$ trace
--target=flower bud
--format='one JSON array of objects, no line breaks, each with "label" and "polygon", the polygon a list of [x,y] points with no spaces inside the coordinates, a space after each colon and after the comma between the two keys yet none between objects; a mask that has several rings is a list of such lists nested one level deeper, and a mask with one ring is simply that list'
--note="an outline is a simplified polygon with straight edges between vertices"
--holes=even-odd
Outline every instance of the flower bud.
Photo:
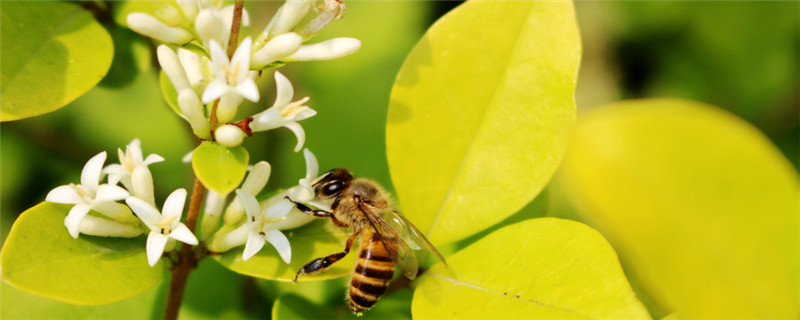
[{"label": "flower bud", "polygon": [[298,33],[289,32],[277,36],[270,40],[259,50],[252,54],[251,59],[251,67],[254,69],[260,69],[271,63],[286,57],[298,50],[302,44],[303,39]]},{"label": "flower bud", "polygon": [[306,16],[313,3],[311,0],[287,0],[285,4],[277,11],[268,25],[264,32],[267,36],[267,38],[271,38],[275,36],[291,30]]},{"label": "flower bud", "polygon": [[204,209],[204,215],[201,221],[200,234],[201,240],[207,240],[219,226],[219,222],[221,218],[222,214],[221,215],[225,202],[225,197],[224,197],[212,190],[207,190],[207,194]]},{"label": "flower bud", "polygon": [[181,11],[171,5],[167,4],[161,4],[157,10],[156,8],[155,14],[159,19],[167,25],[172,26],[180,25],[184,18],[183,17]]},{"label": "flower bud", "polygon": [[268,162],[264,161],[260,161],[253,166],[246,178],[242,184],[241,189],[254,196],[259,194],[262,190],[266,184],[270,176],[271,171],[271,167]]},{"label": "flower bud", "polygon": [[196,94],[192,89],[188,88],[180,91],[178,95],[178,104],[182,113],[190,124],[195,135],[202,139],[206,139],[210,138],[210,133],[211,129],[208,121],[205,117],[202,104]]},{"label": "flower bud", "polygon": [[154,206],[155,206],[154,193],[153,181],[152,174],[146,166],[139,166],[134,169],[131,175],[132,185],[133,183],[133,189],[131,193],[133,196],[143,200]]},{"label": "flower bud", "polygon": [[111,237],[118,237],[131,238],[136,237],[142,234],[144,230],[137,224],[128,224],[88,215],[81,220],[79,229],[81,233],[94,236]]},{"label": "flower bud", "polygon": [[336,38],[309,45],[305,45],[301,47],[295,52],[284,60],[291,61],[327,60],[337,59],[351,54],[355,52],[360,48],[361,44],[360,40],[353,38]]},{"label": "flower bud", "polygon": [[195,20],[195,27],[198,34],[205,45],[208,45],[210,40],[215,40],[225,48],[227,45],[227,38],[225,38],[225,24],[223,19],[219,14],[216,9],[205,9],[200,11]]},{"label": "flower bud", "polygon": [[158,40],[170,43],[182,45],[191,41],[192,37],[191,33],[181,28],[168,26],[159,20],[149,14],[138,12],[134,12],[127,16],[126,21],[130,29],[138,33],[152,38]]},{"label": "flower bud", "polygon": [[178,58],[185,71],[188,80],[192,88],[194,89],[202,87],[206,81],[206,78],[203,69],[203,64],[204,62],[200,56],[192,51],[181,48],[178,48],[177,53]]},{"label": "flower bud", "polygon": [[197,0],[177,0],[177,2],[180,7],[184,17],[189,21],[193,21],[197,15],[199,8],[199,4]]},{"label": "flower bud", "polygon": [[167,76],[177,92],[178,92],[191,87],[184,70],[175,52],[169,47],[165,45],[160,45],[157,50],[158,61]]},{"label": "flower bud", "polygon": [[230,148],[239,147],[243,141],[245,134],[240,128],[234,125],[228,125],[219,126],[215,131],[215,140],[221,145]]}]

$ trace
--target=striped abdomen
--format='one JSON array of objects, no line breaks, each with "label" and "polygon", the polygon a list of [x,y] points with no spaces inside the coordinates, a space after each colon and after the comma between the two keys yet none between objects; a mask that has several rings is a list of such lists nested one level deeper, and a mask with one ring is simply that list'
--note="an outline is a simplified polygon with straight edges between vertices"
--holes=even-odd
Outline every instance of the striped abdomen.
[{"label": "striped abdomen", "polygon": [[[362,236],[358,261],[350,284],[348,298],[350,310],[354,313],[358,313],[371,308],[386,291],[395,271],[395,265],[377,233],[364,233]],[[391,241],[384,244],[391,245]]]}]

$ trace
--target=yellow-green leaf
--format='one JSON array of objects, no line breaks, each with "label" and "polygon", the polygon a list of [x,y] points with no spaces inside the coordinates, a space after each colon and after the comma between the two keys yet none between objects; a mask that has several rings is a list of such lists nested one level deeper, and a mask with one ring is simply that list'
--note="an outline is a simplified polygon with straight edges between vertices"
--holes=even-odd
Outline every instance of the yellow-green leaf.
[{"label": "yellow-green leaf", "polygon": [[415,292],[412,307],[412,315],[416,318],[474,318],[478,319],[549,318],[563,317],[588,318],[649,319],[647,311],[636,298],[624,274],[614,251],[607,241],[597,231],[577,222],[552,218],[541,218],[524,221],[501,229],[448,258],[448,265],[438,264],[424,273]]},{"label": "yellow-green leaf", "polygon": [[173,85],[169,80],[169,79],[163,71],[159,71],[159,84],[163,95],[165,100],[170,108],[181,117],[185,117],[184,116],[178,104],[177,97],[178,95]]},{"label": "yellow-green leaf", "polygon": [[272,318],[276,320],[328,319],[332,320],[345,319],[393,319],[400,320],[411,319],[410,310],[410,304],[413,293],[409,290],[403,290],[401,291],[388,293],[377,302],[372,309],[364,312],[360,315],[354,315],[347,308],[347,302],[343,300],[337,305],[333,307],[324,305],[317,305],[295,294],[289,294],[281,296],[275,303],[272,310]]},{"label": "yellow-green leaf", "polygon": [[664,312],[676,311],[677,316],[729,318],[795,318],[798,312],[800,232],[797,173],[776,147],[761,133],[744,121],[714,107],[694,102],[674,99],[655,99],[623,102],[596,108],[582,115],[564,162],[562,178],[563,190],[582,214],[608,236],[639,283]]},{"label": "yellow-green leaf", "polygon": [[0,13],[0,45],[3,49],[3,56],[0,62],[0,121],[18,120],[54,111],[66,105],[96,85],[108,71],[113,55],[113,44],[107,31],[93,18],[91,14],[77,5],[64,2],[48,1],[37,2],[15,1],[4,1]]},{"label": "yellow-green leaf", "polygon": [[145,249],[145,239],[141,237],[133,239],[99,237],[80,235],[78,239],[72,239],[64,225],[64,219],[72,206],[44,202],[23,213],[15,222],[0,254],[3,281],[22,291],[75,304],[88,305],[96,305],[109,303],[121,300],[143,293],[157,284],[163,275],[164,268],[163,261],[153,267],[148,266]]},{"label": "yellow-green leaf", "polygon": [[249,155],[246,149],[241,146],[234,148],[228,148],[220,145],[214,142],[205,141],[194,150],[192,158],[192,167],[198,179],[202,182],[204,186],[220,194],[228,194],[237,188],[244,178],[246,172],[249,159]]},{"label": "yellow-green leaf", "polygon": [[561,160],[568,130],[574,122],[575,104],[573,98],[580,54],[580,44],[572,2],[518,1],[469,1],[450,12],[433,25],[404,62],[392,91],[387,123],[387,152],[392,176],[404,214],[438,245],[462,239],[501,221],[516,212],[535,197],[548,182]]},{"label": "yellow-green leaf", "polygon": [[[326,221],[320,220],[296,229],[282,231],[287,237],[292,249],[291,263],[287,264],[280,258],[276,250],[268,243],[255,255],[246,261],[242,261],[243,246],[212,257],[223,265],[236,272],[247,275],[272,280],[291,281],[302,266],[314,259],[344,251],[347,234],[329,231],[324,225]],[[301,275],[297,281],[315,281],[336,278],[351,274],[355,267],[355,255],[352,251],[347,257],[335,263],[332,267],[315,275]]]}]

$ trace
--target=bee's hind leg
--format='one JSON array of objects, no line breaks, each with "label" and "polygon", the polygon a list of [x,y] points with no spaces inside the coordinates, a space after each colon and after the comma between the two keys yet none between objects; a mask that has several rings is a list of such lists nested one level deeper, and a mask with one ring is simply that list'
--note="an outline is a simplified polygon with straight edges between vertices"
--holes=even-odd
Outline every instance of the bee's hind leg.
[{"label": "bee's hind leg", "polygon": [[309,274],[319,272],[328,268],[334,263],[340,260],[346,256],[349,252],[353,242],[355,238],[358,234],[358,232],[355,232],[347,239],[345,251],[329,255],[328,256],[315,259],[304,265],[297,273],[293,281],[296,283],[298,278],[301,274]]}]

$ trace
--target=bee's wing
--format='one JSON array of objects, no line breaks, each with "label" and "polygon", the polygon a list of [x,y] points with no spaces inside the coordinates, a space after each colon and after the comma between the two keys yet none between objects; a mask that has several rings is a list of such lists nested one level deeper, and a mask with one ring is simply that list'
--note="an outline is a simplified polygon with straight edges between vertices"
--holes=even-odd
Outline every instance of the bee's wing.
[{"label": "bee's wing", "polygon": [[408,279],[415,280],[418,270],[418,262],[413,251],[398,234],[397,231],[384,221],[372,206],[359,203],[358,207],[367,219],[371,226],[378,234],[382,239],[381,243],[387,251],[394,262]]},{"label": "bee's wing", "polygon": [[402,214],[395,210],[394,209],[392,219],[394,223],[400,225],[400,229],[403,230],[404,239],[419,249],[421,246],[430,251],[441,261],[446,265],[446,262],[442,255],[415,226],[405,218]]}]

